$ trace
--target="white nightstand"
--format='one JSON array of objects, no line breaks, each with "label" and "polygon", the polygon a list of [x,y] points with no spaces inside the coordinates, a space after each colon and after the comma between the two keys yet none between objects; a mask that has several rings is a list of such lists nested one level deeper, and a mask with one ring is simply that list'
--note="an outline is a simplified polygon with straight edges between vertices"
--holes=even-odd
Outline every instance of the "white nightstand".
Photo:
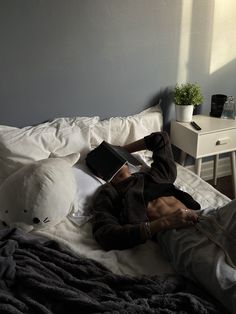
[{"label": "white nightstand", "polygon": [[196,159],[196,173],[200,176],[202,160],[203,157],[214,156],[214,182],[216,183],[217,178],[218,156],[222,153],[230,153],[232,172],[234,197],[236,197],[236,163],[235,159],[236,143],[236,120],[224,119],[201,115],[194,115],[193,120],[201,127],[200,131],[195,130],[190,123],[184,123],[171,120],[171,143],[182,150],[181,157],[181,163],[183,164],[187,153],[188,154]]}]

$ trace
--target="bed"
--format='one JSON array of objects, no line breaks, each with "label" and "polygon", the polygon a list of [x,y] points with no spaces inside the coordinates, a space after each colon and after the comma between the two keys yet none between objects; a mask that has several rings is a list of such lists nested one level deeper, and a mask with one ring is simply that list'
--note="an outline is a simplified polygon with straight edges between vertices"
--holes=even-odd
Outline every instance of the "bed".
[{"label": "bed", "polygon": [[[103,251],[93,238],[91,229],[89,205],[90,198],[103,181],[91,174],[85,164],[85,155],[103,140],[121,145],[162,129],[163,118],[160,106],[156,105],[132,116],[118,117],[102,120],[98,117],[59,118],[34,126],[29,126],[22,129],[0,125],[0,216],[1,224],[0,235],[1,239],[0,250],[0,313],[175,313],[227,313],[225,309],[202,288],[175,273],[171,266],[162,254],[157,244],[151,241],[128,250],[120,251],[114,250],[107,252]],[[64,158],[69,155],[74,185],[73,203],[61,211],[59,202],[72,197],[65,190],[65,186],[58,186],[56,201],[50,199],[43,199],[44,209],[38,201],[37,210],[47,210],[47,224],[43,225],[36,221],[33,213],[35,225],[29,222],[20,211],[23,197],[28,197],[24,204],[37,201],[30,193],[33,183],[25,182],[23,169],[39,163],[43,160]],[[189,193],[201,204],[202,208],[222,206],[231,200],[219,192],[191,171],[177,164],[178,174],[175,184],[180,188]],[[69,182],[71,177],[59,171],[67,171],[62,162],[53,179],[63,178],[63,182]],[[142,151],[137,156],[144,163],[150,164],[152,156],[146,151]],[[10,210],[5,208],[10,201]],[[48,185],[45,193],[48,193]]]}]

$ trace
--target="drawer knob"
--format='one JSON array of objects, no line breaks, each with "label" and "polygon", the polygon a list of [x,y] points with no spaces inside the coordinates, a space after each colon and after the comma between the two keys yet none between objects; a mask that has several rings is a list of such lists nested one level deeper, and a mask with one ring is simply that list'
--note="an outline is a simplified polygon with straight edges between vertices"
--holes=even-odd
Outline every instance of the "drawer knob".
[{"label": "drawer knob", "polygon": [[216,141],[216,145],[220,145],[227,144],[229,142],[229,138],[222,138],[224,139],[219,139]]}]

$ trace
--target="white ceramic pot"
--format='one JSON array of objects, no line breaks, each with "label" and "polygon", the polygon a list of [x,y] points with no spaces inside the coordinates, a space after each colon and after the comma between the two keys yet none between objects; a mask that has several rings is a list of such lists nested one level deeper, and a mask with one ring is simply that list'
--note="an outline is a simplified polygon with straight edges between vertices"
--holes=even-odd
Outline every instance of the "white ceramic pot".
[{"label": "white ceramic pot", "polygon": [[193,111],[194,107],[193,105],[175,105],[176,115],[176,120],[180,122],[191,122],[192,120]]}]

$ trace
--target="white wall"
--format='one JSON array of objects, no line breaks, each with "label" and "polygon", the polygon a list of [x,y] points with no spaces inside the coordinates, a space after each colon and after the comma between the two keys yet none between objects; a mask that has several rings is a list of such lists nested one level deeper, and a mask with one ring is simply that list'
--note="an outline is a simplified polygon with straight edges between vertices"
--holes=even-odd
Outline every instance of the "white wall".
[{"label": "white wall", "polygon": [[0,0],[0,123],[21,126],[36,123],[59,116],[88,115],[99,115],[103,117],[133,114],[154,103],[161,97],[165,107],[167,123],[174,113],[168,93],[177,82],[197,82],[201,85],[205,98],[202,112],[209,114],[210,108],[211,94],[222,93],[236,96],[235,80],[236,76],[236,37],[235,0],[98,0]]}]

